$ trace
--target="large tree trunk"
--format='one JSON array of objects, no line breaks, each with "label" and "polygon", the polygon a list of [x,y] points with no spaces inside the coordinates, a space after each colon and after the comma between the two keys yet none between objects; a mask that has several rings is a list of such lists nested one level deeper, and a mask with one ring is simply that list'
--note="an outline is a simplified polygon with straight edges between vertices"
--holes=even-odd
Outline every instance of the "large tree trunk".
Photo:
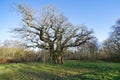
[{"label": "large tree trunk", "polygon": [[56,55],[56,53],[52,53],[50,57],[51,58],[51,62],[57,64],[63,64],[63,56],[62,55],[57,53]]},{"label": "large tree trunk", "polygon": [[58,55],[55,56],[55,62],[58,64],[63,64],[63,56],[58,54]]}]

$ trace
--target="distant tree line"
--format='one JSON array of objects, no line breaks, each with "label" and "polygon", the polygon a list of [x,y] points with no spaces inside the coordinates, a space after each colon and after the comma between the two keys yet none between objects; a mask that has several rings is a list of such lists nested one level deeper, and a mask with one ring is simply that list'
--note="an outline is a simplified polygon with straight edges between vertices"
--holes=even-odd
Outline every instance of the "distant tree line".
[{"label": "distant tree line", "polygon": [[112,29],[111,32],[110,31],[109,36],[106,40],[101,43],[98,42],[97,39],[90,40],[88,41],[84,44],[78,47],[77,51],[75,52],[74,50],[75,55],[73,54],[72,53],[71,59],[84,60],[90,60],[94,61],[99,60],[109,61],[120,62],[120,19],[115,22],[117,23],[110,28]]}]

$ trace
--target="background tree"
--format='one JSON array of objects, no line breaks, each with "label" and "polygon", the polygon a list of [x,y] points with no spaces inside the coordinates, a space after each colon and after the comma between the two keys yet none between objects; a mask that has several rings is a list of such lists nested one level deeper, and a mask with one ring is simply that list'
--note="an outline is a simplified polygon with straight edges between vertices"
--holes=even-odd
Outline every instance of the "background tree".
[{"label": "background tree", "polygon": [[18,5],[18,9],[22,16],[23,25],[20,27],[15,28],[14,31],[15,32],[19,33],[21,36],[22,40],[25,40],[25,43],[27,47],[37,47],[42,49],[46,49],[49,50],[50,58],[53,62],[61,64],[63,63],[63,55],[65,51],[63,51],[69,47],[71,47],[80,46],[82,44],[86,43],[86,41],[91,39],[94,38],[90,35],[94,32],[88,30],[85,26],[81,25],[83,26],[77,25],[79,26],[75,26],[71,23],[68,20],[63,14],[58,11],[57,10],[54,6],[47,6],[42,8],[40,14],[35,14],[35,12],[32,8],[25,5]]},{"label": "background tree", "polygon": [[3,42],[3,46],[6,47],[10,47],[21,48],[25,49],[25,47],[23,43],[19,41],[15,40],[6,40]]},{"label": "background tree", "polygon": [[97,39],[93,38],[95,39],[92,39],[88,41],[84,44],[80,46],[78,46],[78,52],[77,53],[79,54],[79,58],[82,59],[87,60],[91,60],[95,61],[97,59],[98,55],[98,46],[99,48]]},{"label": "background tree", "polygon": [[109,37],[105,42],[104,40],[103,47],[105,48],[103,48],[106,53],[107,53],[109,57],[113,62],[113,60],[116,61],[120,61],[120,20],[118,20],[115,25],[112,26],[112,30]]}]

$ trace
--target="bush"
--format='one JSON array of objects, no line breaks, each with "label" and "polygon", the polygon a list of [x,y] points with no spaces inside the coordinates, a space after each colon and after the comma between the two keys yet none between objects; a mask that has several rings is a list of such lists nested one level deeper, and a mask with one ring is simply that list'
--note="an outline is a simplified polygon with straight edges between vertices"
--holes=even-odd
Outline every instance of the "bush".
[{"label": "bush", "polygon": [[42,60],[39,58],[41,58],[41,54],[38,52],[37,52],[30,50],[26,50],[21,48],[9,47],[0,47],[0,63],[9,63],[13,62],[11,63],[15,62],[13,63],[24,62],[30,62]]}]

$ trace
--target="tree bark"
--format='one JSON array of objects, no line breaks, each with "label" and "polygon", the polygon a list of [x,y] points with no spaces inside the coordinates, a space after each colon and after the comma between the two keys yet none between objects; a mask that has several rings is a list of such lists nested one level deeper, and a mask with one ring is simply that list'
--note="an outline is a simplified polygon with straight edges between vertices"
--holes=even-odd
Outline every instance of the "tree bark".
[{"label": "tree bark", "polygon": [[59,64],[63,64],[63,56],[58,54],[57,55],[56,54],[54,58],[55,62],[55,63]]}]

